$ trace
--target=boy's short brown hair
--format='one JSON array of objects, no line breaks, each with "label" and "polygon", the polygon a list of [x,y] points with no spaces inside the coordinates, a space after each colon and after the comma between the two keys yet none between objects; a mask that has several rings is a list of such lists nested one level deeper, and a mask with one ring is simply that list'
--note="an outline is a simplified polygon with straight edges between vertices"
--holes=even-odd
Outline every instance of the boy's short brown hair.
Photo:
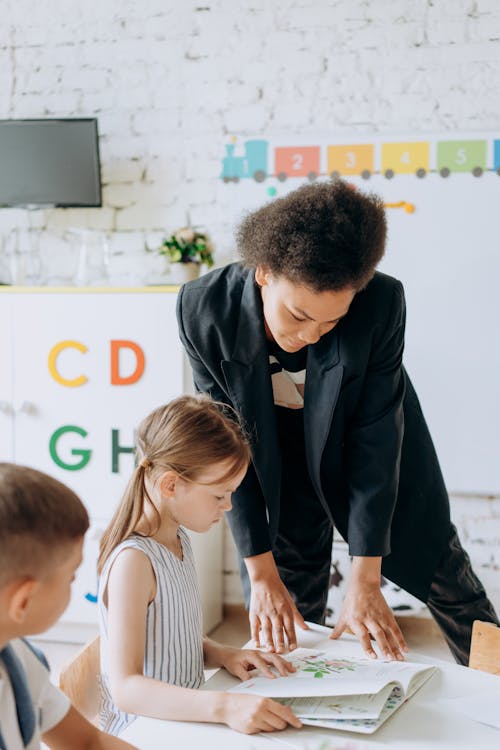
[{"label": "boy's short brown hair", "polygon": [[82,537],[88,529],[89,522],[87,511],[76,494],[66,486],[52,477],[34,469],[9,463],[0,463],[0,588],[15,578],[29,577],[38,578],[57,562],[58,554],[65,545]]}]

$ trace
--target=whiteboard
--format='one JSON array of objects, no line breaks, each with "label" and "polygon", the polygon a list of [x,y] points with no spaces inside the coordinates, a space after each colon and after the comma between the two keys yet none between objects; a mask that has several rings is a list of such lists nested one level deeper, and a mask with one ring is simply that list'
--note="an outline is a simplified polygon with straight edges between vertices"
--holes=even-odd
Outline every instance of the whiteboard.
[{"label": "whiteboard", "polygon": [[[500,208],[500,177],[497,172],[500,134],[454,134],[447,132],[441,140],[481,138],[486,140],[485,164],[480,176],[474,176],[470,168],[455,172],[452,165],[450,176],[442,177],[437,167],[439,135],[427,136],[429,151],[425,177],[417,177],[413,168],[406,174],[397,172],[390,180],[385,177],[382,150],[382,136],[371,140],[376,149],[369,180],[350,173],[347,178],[360,189],[379,193],[387,203],[407,202],[415,207],[412,214],[402,208],[387,208],[388,240],[386,254],[379,269],[403,281],[407,303],[407,324],[404,362],[417,390],[437,451],[449,493],[494,494],[500,492],[500,345],[498,331],[500,324],[500,247],[499,232]],[[271,195],[281,196],[308,180],[307,176],[289,177],[282,183],[271,169],[263,182],[242,178],[237,182],[218,182],[217,197],[220,209],[236,225],[243,213],[273,199]],[[328,179],[327,144],[333,141],[323,137],[314,142],[309,139],[305,145],[320,144],[322,153],[318,179]],[[427,138],[406,135],[401,138],[384,139],[401,142],[423,141]],[[292,146],[305,142],[296,139],[287,141]],[[458,160],[463,162],[457,146]],[[269,143],[271,153],[275,144]]]}]

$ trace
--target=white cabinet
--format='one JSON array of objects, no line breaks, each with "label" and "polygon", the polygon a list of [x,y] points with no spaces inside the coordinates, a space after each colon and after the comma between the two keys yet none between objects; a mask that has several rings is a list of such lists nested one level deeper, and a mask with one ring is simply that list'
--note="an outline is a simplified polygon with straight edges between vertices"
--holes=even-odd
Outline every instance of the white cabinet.
[{"label": "white cabinet", "polygon": [[[185,358],[178,338],[175,314],[176,292],[156,288],[135,290],[58,290],[10,288],[0,291],[0,460],[10,460],[46,471],[67,484],[79,494],[88,509],[92,524],[86,538],[84,562],[75,581],[71,603],[63,618],[66,623],[96,623],[96,580],[95,565],[99,536],[110,517],[134,468],[133,442],[135,426],[148,412],[185,391]],[[205,535],[194,535],[193,540],[200,578],[206,630],[214,627],[222,617],[222,528],[216,528]]]}]

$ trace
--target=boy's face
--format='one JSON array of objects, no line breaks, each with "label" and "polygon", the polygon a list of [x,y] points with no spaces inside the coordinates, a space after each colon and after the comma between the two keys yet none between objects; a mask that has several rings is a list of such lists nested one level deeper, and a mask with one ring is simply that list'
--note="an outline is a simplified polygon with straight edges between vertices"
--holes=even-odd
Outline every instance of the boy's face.
[{"label": "boy's face", "polygon": [[75,541],[68,542],[64,549],[64,554],[60,555],[58,563],[54,564],[44,576],[36,581],[26,607],[26,616],[22,625],[25,634],[35,634],[45,631],[57,621],[68,605],[71,593],[71,585],[75,577],[75,573],[82,561],[83,537]]},{"label": "boy's face", "polygon": [[329,291],[317,292],[306,286],[302,286],[292,282],[282,276],[277,276],[262,267],[257,267],[255,277],[261,289],[265,327],[267,338],[275,343],[286,352],[293,353],[310,344],[314,344],[325,334],[334,328],[341,318],[345,316],[356,293],[355,289],[347,288],[337,291]]}]

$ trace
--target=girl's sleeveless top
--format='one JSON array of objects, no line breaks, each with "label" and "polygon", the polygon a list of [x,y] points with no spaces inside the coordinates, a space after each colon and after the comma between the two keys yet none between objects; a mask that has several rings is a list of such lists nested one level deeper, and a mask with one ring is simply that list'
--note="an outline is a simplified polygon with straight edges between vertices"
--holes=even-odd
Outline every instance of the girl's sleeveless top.
[{"label": "girl's sleeveless top", "polygon": [[103,594],[106,588],[110,569],[117,556],[123,549],[130,548],[138,549],[148,557],[153,568],[157,586],[155,598],[148,606],[146,624],[146,639],[143,675],[174,685],[190,688],[198,688],[203,684],[204,676],[203,644],[201,603],[191,544],[186,531],[181,527],[179,532],[183,553],[182,561],[160,543],[150,538],[132,535],[117,546],[105,564],[99,583],[99,604],[101,683],[100,723],[103,730],[114,735],[118,734],[135,719],[135,715],[121,711],[114,705],[110,691],[108,664],[109,645],[108,641],[107,610],[103,601]]}]

